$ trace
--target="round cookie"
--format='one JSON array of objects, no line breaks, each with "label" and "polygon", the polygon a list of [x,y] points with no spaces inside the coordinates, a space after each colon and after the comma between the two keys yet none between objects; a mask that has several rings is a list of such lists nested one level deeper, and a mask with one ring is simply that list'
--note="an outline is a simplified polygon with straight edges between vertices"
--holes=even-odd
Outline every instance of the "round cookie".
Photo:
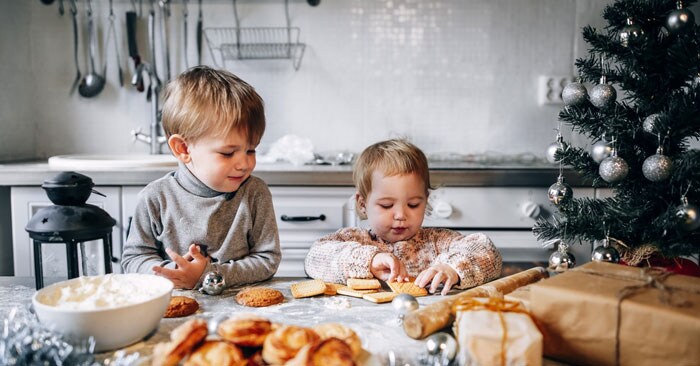
[{"label": "round cookie", "polygon": [[241,350],[234,345],[223,341],[206,341],[191,354],[183,366],[243,366],[247,365],[247,361],[245,359]]},{"label": "round cookie", "polygon": [[164,318],[170,318],[183,317],[188,316],[195,313],[199,308],[199,304],[195,299],[183,296],[172,296],[169,304],[164,315]]},{"label": "round cookie", "polygon": [[217,332],[224,340],[243,347],[257,347],[262,346],[269,333],[273,331],[272,323],[268,319],[251,314],[237,314],[218,324]]},{"label": "round cookie", "polygon": [[284,295],[279,291],[275,289],[264,287],[252,287],[241,290],[236,296],[236,302],[242,305],[252,307],[264,307],[281,303],[284,301]]}]

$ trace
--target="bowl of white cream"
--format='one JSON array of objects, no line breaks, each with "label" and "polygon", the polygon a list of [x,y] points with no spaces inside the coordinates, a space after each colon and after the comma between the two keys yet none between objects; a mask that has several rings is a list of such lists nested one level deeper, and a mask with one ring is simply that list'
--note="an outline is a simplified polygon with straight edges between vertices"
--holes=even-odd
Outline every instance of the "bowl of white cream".
[{"label": "bowl of white cream", "polygon": [[158,327],[168,305],[173,287],[172,281],[158,276],[143,274],[108,274],[99,276],[85,276],[53,284],[36,292],[32,300],[35,311],[41,323],[57,331],[71,336],[83,338],[94,337],[96,352],[115,350],[139,341]]}]

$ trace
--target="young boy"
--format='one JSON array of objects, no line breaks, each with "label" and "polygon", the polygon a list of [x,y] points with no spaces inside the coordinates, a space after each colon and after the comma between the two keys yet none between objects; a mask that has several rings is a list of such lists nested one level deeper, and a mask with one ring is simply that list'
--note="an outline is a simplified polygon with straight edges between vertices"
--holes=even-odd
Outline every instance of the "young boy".
[{"label": "young boy", "polygon": [[489,238],[480,232],[466,236],[448,229],[423,228],[422,224],[428,205],[428,198],[431,187],[427,158],[420,149],[407,141],[395,139],[379,142],[365,149],[354,164],[353,177],[357,189],[356,205],[360,218],[366,219],[370,228],[345,228],[321,238],[312,245],[305,260],[305,270],[310,277],[330,282],[346,282],[347,278],[368,278],[375,277],[385,281],[407,281],[415,276],[415,284],[434,293],[442,286],[441,294],[446,295],[453,286],[460,289],[476,286],[497,278],[501,274],[502,257]]},{"label": "young boy", "polygon": [[274,275],[279,264],[281,255],[278,232],[270,192],[266,184],[260,179],[250,175],[256,164],[256,148],[264,132],[265,124],[263,101],[250,85],[229,72],[198,65],[180,75],[166,87],[162,113],[163,128],[173,155],[179,160],[178,169],[151,183],[140,192],[128,239],[123,251],[122,264],[126,272],[155,273],[171,280],[176,288],[191,289],[200,287],[205,273],[218,270],[223,276],[227,287],[266,280]]}]

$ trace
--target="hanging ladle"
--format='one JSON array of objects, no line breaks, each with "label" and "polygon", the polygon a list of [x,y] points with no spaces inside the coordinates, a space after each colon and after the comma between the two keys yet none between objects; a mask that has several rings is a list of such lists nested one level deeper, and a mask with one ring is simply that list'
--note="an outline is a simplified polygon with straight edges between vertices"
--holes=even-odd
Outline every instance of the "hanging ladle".
[{"label": "hanging ladle", "polygon": [[91,0],[86,1],[87,7],[88,25],[89,47],[89,52],[90,68],[89,72],[81,82],[78,88],[78,91],[81,96],[88,98],[96,96],[104,89],[105,83],[104,77],[96,73],[94,63],[95,41],[94,26],[91,5]]}]

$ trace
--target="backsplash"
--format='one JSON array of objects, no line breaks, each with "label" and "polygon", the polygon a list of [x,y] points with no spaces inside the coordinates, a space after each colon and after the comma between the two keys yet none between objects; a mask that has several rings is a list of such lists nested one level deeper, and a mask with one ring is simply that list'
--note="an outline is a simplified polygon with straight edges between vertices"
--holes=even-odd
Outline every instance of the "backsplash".
[{"label": "backsplash", "polygon": [[[574,58],[585,53],[579,29],[587,24],[603,25],[600,15],[606,0],[323,0],[318,7],[311,7],[304,1],[292,0],[289,7],[292,26],[300,28],[300,40],[307,45],[298,72],[289,60],[226,61],[225,67],[255,86],[266,102],[268,125],[261,149],[289,133],[311,139],[317,151],[359,150],[378,140],[398,136],[408,137],[429,153],[450,152],[468,154],[495,151],[506,154],[541,153],[554,139],[559,105],[538,105],[537,82],[539,75],[572,75]],[[0,161],[37,158],[70,153],[148,153],[148,145],[132,142],[130,131],[140,127],[147,133],[151,110],[145,96],[128,84],[134,66],[128,56],[124,15],[132,5],[125,1],[115,1],[121,60],[127,84],[119,88],[113,47],[107,47],[107,86],[101,94],[90,100],[68,92],[75,77],[70,12],[59,17],[56,4],[46,7],[38,1],[8,1],[0,15],[0,40],[4,50],[0,56]],[[283,26],[285,22],[283,0],[239,0],[238,10],[242,26]],[[172,75],[184,70],[182,1],[175,1],[169,26]],[[233,7],[229,1],[203,1],[204,27],[233,26]],[[195,24],[197,17],[197,1],[189,1],[188,64],[195,64]],[[107,34],[107,1],[93,1],[101,41]],[[139,49],[147,60],[151,60],[146,43],[146,14],[139,23]],[[84,1],[78,2],[82,46],[87,42]],[[214,64],[206,42],[203,47],[203,64]],[[81,45],[80,64],[84,74],[87,70],[87,53]],[[157,53],[160,77],[164,77],[163,57]],[[97,57],[99,67],[105,58]]]}]

